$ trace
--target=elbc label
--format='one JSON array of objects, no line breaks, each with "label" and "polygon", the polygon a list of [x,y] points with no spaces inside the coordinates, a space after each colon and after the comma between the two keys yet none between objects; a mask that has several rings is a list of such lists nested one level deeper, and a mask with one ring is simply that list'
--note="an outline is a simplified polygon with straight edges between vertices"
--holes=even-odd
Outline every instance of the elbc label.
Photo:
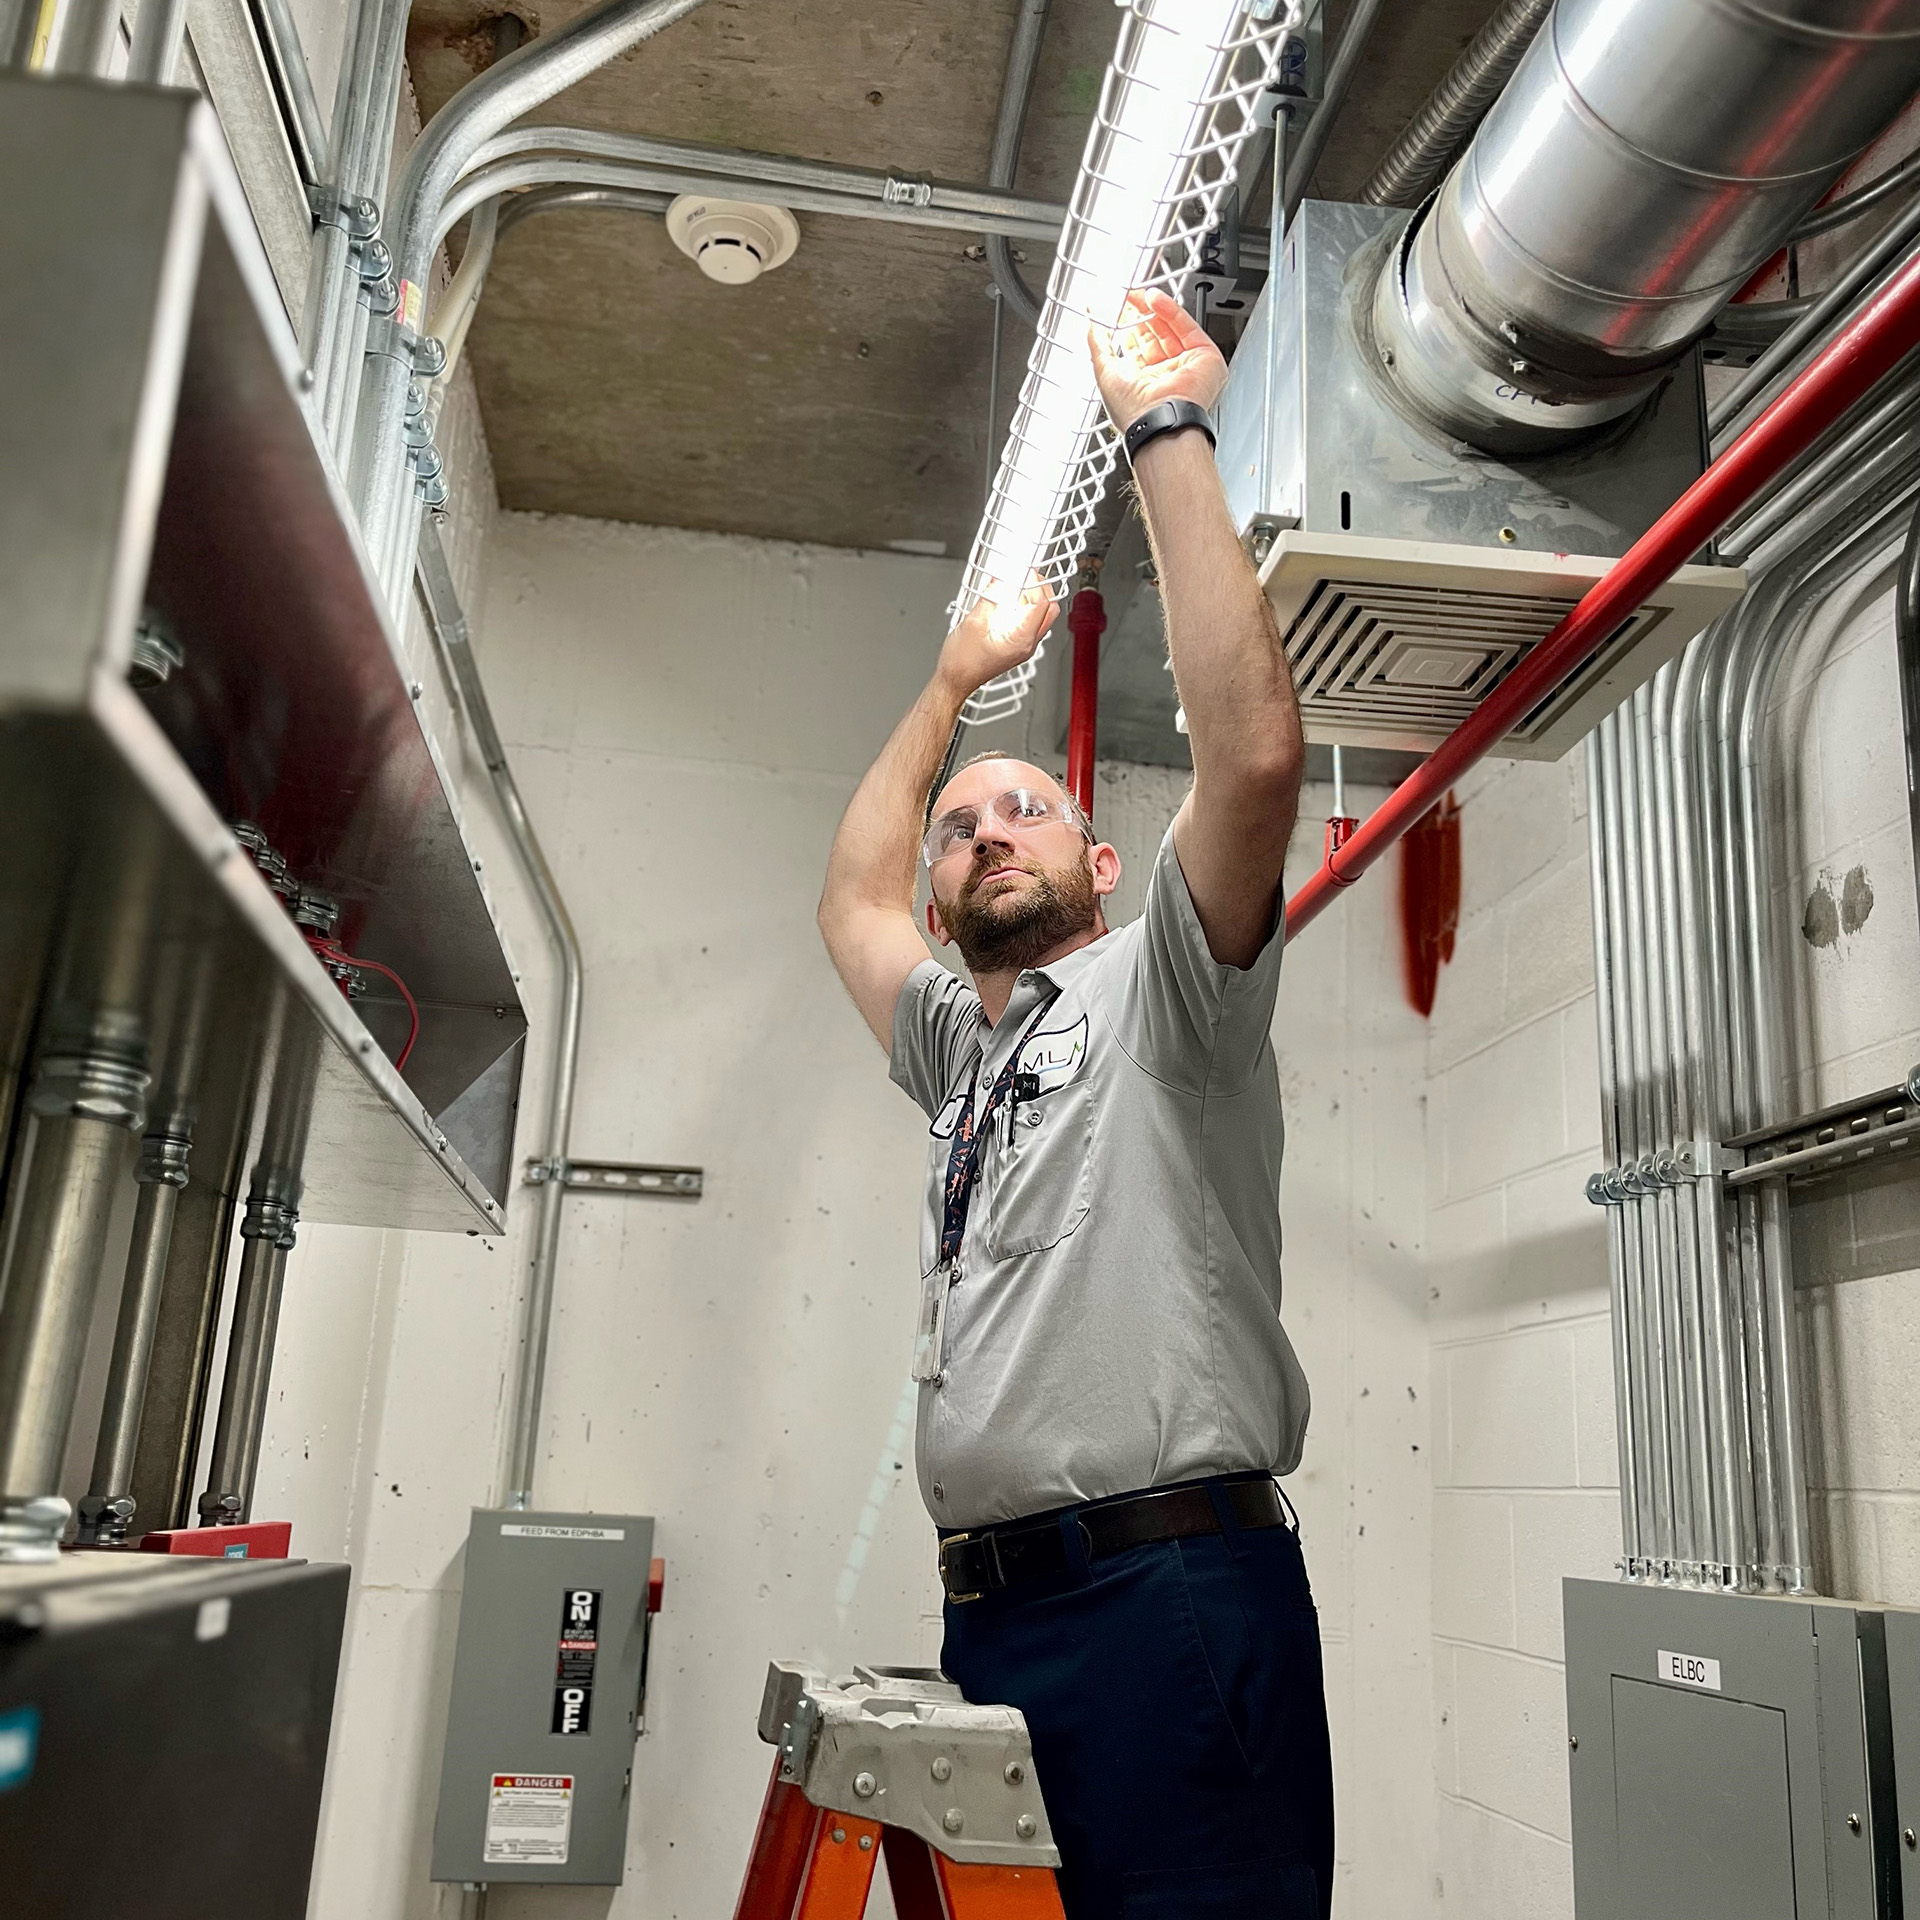
[{"label": "elbc label", "polygon": [[568,1860],[574,1775],[495,1774],[491,1780],[483,1853],[485,1865],[525,1864],[565,1865]]},{"label": "elbc label", "polygon": [[1665,1682],[1718,1692],[1722,1691],[1721,1666],[1718,1660],[1701,1656],[1658,1650],[1657,1655],[1657,1678]]}]

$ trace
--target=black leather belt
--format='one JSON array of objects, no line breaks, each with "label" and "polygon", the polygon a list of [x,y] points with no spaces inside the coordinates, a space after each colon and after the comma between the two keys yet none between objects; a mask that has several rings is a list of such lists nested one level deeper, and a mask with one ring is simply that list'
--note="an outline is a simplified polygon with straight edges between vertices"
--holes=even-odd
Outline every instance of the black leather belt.
[{"label": "black leather belt", "polygon": [[[943,1539],[938,1553],[941,1576],[948,1599],[960,1604],[1012,1588],[1066,1577],[1073,1568],[1057,1512],[989,1528],[957,1532]],[[1140,1546],[1223,1531],[1208,1485],[1192,1484],[1133,1495],[1077,1509],[1077,1521],[1091,1560]],[[1292,1524],[1290,1510],[1272,1476],[1262,1475],[1216,1482],[1241,1528],[1251,1531]]]}]

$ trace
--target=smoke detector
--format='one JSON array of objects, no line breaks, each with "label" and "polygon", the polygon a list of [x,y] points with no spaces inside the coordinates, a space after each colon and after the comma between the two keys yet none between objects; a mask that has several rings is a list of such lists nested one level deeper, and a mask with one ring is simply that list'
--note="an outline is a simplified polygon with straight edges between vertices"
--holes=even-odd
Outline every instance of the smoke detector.
[{"label": "smoke detector", "polygon": [[707,277],[725,284],[745,285],[789,259],[798,247],[799,231],[792,213],[781,206],[696,195],[681,195],[672,202],[666,213],[666,228],[675,245],[694,260]]}]

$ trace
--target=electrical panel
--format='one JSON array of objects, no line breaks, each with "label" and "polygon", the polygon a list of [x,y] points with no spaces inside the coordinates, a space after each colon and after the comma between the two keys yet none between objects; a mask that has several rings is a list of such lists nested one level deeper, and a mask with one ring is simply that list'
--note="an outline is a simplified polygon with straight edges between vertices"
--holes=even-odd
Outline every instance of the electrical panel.
[{"label": "electrical panel", "polygon": [[[1730,1594],[1573,1579],[1563,1585],[1576,1920],[1888,1920],[1897,1913],[1901,1857],[1888,1674],[1889,1616],[1877,1609],[1817,1598]],[[1908,1691],[1905,1712],[1920,1717],[1920,1699]]]},{"label": "electrical panel", "polygon": [[467,1546],[457,1646],[432,1858],[432,1878],[442,1881],[619,1885],[623,1876],[631,1779],[649,1632],[652,1519],[631,1515],[475,1510]]}]

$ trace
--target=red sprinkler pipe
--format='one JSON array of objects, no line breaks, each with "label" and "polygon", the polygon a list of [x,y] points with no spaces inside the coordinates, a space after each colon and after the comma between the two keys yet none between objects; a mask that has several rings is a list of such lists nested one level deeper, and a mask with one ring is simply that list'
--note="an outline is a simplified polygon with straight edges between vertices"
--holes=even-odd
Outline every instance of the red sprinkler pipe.
[{"label": "red sprinkler pipe", "polygon": [[1089,823],[1093,816],[1100,639],[1107,625],[1102,595],[1090,587],[1074,594],[1068,610],[1068,625],[1073,644],[1067,775],[1069,789]]},{"label": "red sprinkler pipe", "polygon": [[1287,905],[1287,938],[1297,935],[1437,803],[1454,783],[1616,632],[1644,601],[1830,425],[1920,343],[1920,255],[1908,262],[1753,423],[1613,566],[1505,680],[1323,864]]}]

